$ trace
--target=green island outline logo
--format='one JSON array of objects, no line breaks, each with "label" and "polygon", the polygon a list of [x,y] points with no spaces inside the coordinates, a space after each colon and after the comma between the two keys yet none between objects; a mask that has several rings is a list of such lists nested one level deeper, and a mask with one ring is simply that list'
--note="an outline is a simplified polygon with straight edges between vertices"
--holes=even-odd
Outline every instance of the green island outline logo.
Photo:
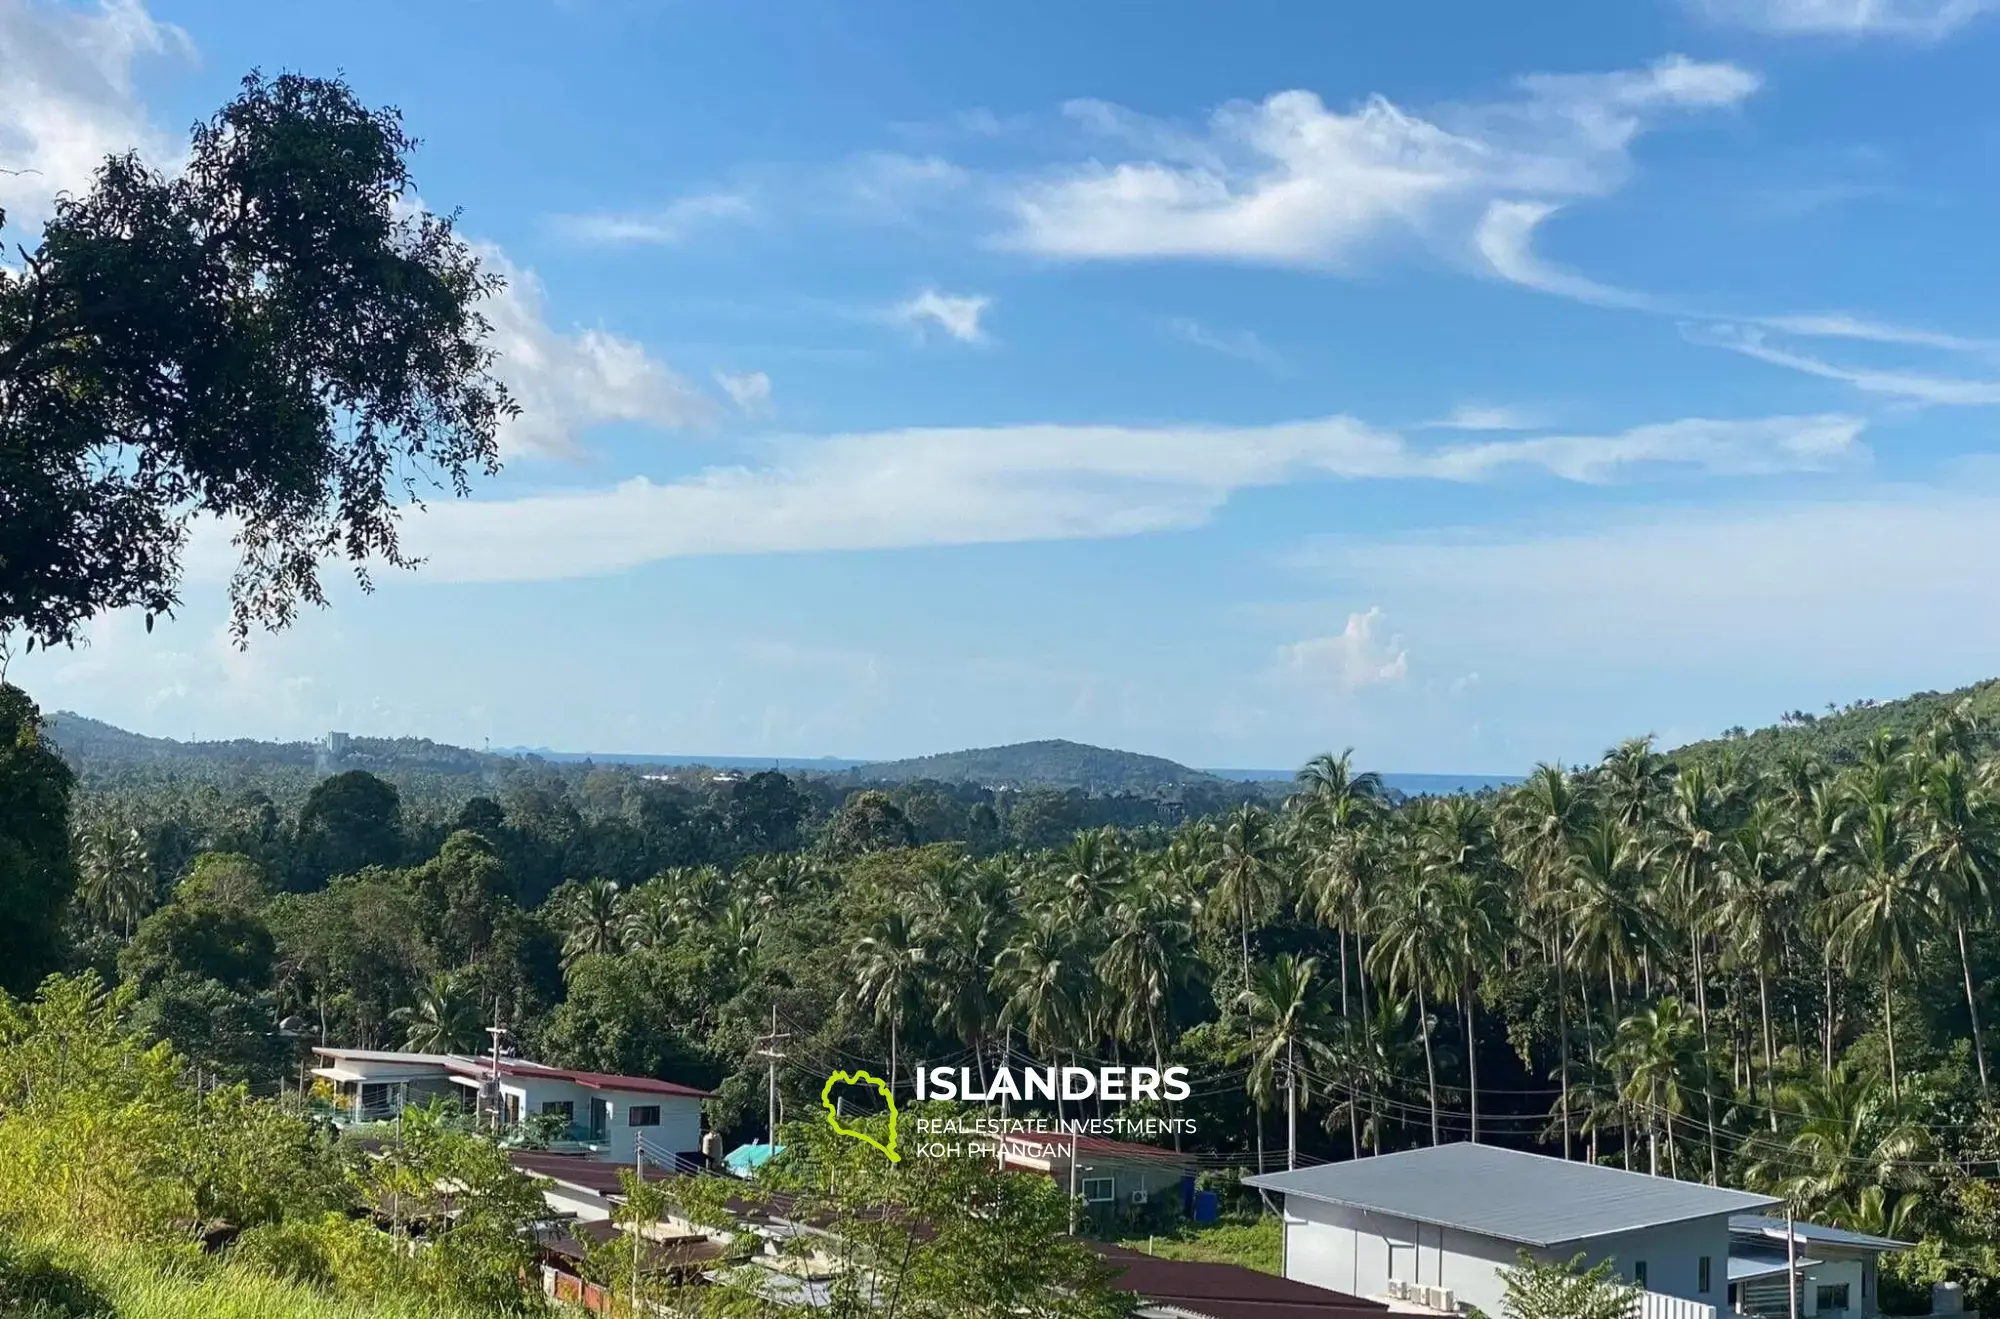
[{"label": "green island outline logo", "polygon": [[[821,1101],[829,1127],[838,1134],[861,1141],[881,1151],[891,1162],[901,1162],[897,1147],[897,1106],[890,1086],[867,1071],[838,1071],[829,1076],[822,1090]],[[882,1095],[887,1105],[889,1124],[888,1144],[884,1144],[866,1132],[843,1125],[832,1097],[833,1088],[840,1083],[872,1086]]]}]

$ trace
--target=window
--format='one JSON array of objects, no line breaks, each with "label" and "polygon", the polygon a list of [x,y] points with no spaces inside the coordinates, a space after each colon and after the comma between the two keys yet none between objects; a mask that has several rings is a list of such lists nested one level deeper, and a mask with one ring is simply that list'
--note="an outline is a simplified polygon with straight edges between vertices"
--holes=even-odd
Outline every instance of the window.
[{"label": "window", "polygon": [[1849,1287],[1845,1283],[1834,1285],[1818,1285],[1817,1290],[1817,1310],[1822,1313],[1830,1311],[1843,1311],[1848,1308],[1849,1296]]},{"label": "window", "polygon": [[572,1101],[544,1101],[541,1106],[540,1112],[545,1115],[560,1115],[566,1119],[573,1121],[574,1117],[574,1105]]},{"label": "window", "polygon": [[648,1127],[660,1125],[661,1117],[660,1105],[628,1105],[628,1127]]},{"label": "window", "polygon": [[1088,1203],[1109,1203],[1115,1201],[1115,1182],[1113,1178],[1084,1178],[1081,1184],[1083,1199]]},{"label": "window", "polygon": [[1711,1289],[1711,1257],[1703,1256],[1698,1259],[1698,1291],[1703,1294],[1707,1294]]},{"label": "window", "polygon": [[1646,1261],[1634,1261],[1633,1268],[1633,1283],[1640,1288],[1646,1287],[1648,1280]]}]

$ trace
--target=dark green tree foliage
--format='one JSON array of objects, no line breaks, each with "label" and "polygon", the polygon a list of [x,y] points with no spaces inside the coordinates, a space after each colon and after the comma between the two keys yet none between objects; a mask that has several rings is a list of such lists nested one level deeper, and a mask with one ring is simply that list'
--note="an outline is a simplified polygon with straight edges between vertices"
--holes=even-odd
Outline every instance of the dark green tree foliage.
[{"label": "dark green tree foliage", "polygon": [[855,856],[867,853],[911,846],[915,841],[914,832],[905,814],[888,793],[867,789],[850,797],[833,820],[828,837],[828,848],[835,856]]},{"label": "dark green tree foliage", "polygon": [[70,846],[69,813],[73,773],[42,736],[38,710],[22,690],[0,682],[0,914],[0,989],[24,994],[60,963],[60,920],[75,883]]},{"label": "dark green tree foliage", "polygon": [[300,812],[295,849],[294,887],[304,890],[315,888],[334,876],[354,874],[369,866],[393,866],[402,859],[403,846],[400,798],[394,786],[364,771],[348,771],[323,780],[313,788]]},{"label": "dark green tree foliage", "polygon": [[366,108],[343,83],[288,75],[268,81],[252,74],[237,98],[194,131],[186,169],[167,178],[131,154],[106,160],[89,192],[64,198],[20,270],[0,272],[0,631],[18,629],[43,645],[70,641],[92,616],[128,605],[158,616],[174,609],[188,521],[199,512],[237,523],[241,561],[232,585],[236,630],[290,621],[301,602],[322,603],[319,561],[344,554],[363,577],[368,560],[406,565],[397,534],[398,504],[434,487],[465,493],[471,475],[497,469],[496,431],[513,407],[493,377],[478,303],[497,285],[446,220],[415,209],[406,158],[414,146],[395,111]]},{"label": "dark green tree foliage", "polygon": [[170,903],[147,917],[118,959],[122,978],[146,990],[162,979],[176,974],[216,982],[238,991],[256,991],[270,985],[275,949],[273,937],[263,918],[253,910],[206,901]]}]

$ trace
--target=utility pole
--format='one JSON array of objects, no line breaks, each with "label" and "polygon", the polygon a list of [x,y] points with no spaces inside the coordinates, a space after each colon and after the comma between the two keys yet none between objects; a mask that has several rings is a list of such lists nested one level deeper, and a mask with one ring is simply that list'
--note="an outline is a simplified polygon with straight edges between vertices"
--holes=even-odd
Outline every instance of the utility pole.
[{"label": "utility pole", "polygon": [[759,1037],[757,1055],[767,1059],[767,1099],[768,1107],[767,1146],[774,1157],[776,1150],[775,1134],[779,1118],[778,1095],[776,1081],[778,1062],[788,1056],[779,1046],[790,1037],[789,1033],[779,1033],[776,1004],[771,1008],[771,1030],[766,1034]]},{"label": "utility pole", "polygon": [[1297,1168],[1297,1124],[1296,1079],[1293,1055],[1293,1043],[1288,1039],[1284,1079],[1287,1101],[1287,1150],[1288,1172]]},{"label": "utility pole", "polygon": [[1796,1233],[1793,1209],[1788,1202],[1786,1220],[1787,1248],[1787,1268],[1789,1319],[1799,1319],[1799,1306]]},{"label": "utility pole", "polygon": [[499,1085],[502,1039],[508,1033],[500,1024],[500,1004],[496,997],[494,1024],[486,1029],[492,1040],[490,1076],[493,1131],[498,1136],[502,1126],[503,1107]]},{"label": "utility pole", "polygon": [[1069,1164],[1069,1190],[1070,1208],[1069,1235],[1076,1236],[1079,1224],[1079,1197],[1080,1193],[1079,1176],[1078,1142],[1076,1133],[1073,1128]]}]

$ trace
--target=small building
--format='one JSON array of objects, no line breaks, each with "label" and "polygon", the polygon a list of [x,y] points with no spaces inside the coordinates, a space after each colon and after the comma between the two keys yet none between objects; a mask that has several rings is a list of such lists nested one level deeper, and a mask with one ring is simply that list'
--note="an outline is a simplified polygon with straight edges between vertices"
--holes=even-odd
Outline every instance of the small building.
[{"label": "small building", "polygon": [[1583,1254],[1586,1265],[1612,1260],[1617,1276],[1640,1291],[1640,1319],[1710,1319],[1728,1303],[1731,1216],[1759,1213],[1780,1203],[1775,1198],[1484,1145],[1457,1143],[1249,1178],[1247,1184],[1284,1197],[1285,1277],[1338,1291],[1448,1313],[1472,1305],[1489,1314],[1500,1314],[1505,1294],[1501,1270],[1516,1265],[1523,1250],[1542,1262],[1564,1262]]},{"label": "small building", "polygon": [[1070,1186],[1092,1211],[1107,1213],[1165,1203],[1187,1213],[1192,1201],[1195,1164],[1191,1158],[1154,1146],[1089,1136],[1048,1133],[1010,1133],[999,1138],[1001,1166],[1048,1174],[1067,1190]]},{"label": "small building", "polygon": [[552,1067],[503,1054],[498,1058],[318,1047],[314,1051],[322,1060],[312,1073],[333,1085],[348,1121],[383,1121],[398,1115],[404,1106],[443,1097],[496,1120],[504,1128],[525,1128],[538,1118],[554,1144],[577,1149],[613,1163],[633,1163],[640,1158],[698,1166],[703,1162],[701,1102],[712,1094],[678,1082]]},{"label": "small building", "polygon": [[1870,1319],[1879,1313],[1879,1256],[1911,1247],[1912,1243],[1806,1222],[1791,1222],[1770,1216],[1738,1215],[1731,1219],[1730,1304],[1739,1313],[1776,1319],[1789,1319],[1792,1303],[1785,1278],[1795,1270],[1798,1281],[1797,1314],[1803,1319]]}]

